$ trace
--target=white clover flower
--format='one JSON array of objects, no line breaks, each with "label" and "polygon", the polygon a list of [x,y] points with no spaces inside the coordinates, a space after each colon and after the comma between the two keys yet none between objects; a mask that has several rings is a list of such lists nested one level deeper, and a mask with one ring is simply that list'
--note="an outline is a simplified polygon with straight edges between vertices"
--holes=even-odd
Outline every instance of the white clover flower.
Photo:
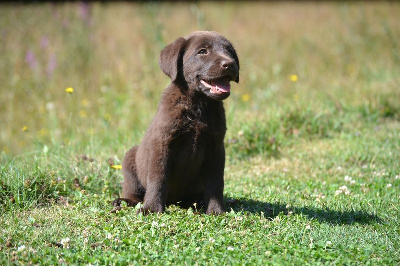
[{"label": "white clover flower", "polygon": [[214,243],[215,243],[215,239],[211,237],[209,238],[209,242]]},{"label": "white clover flower", "polygon": [[17,251],[20,252],[24,251],[26,248],[26,246],[24,245],[22,245],[18,247]]},{"label": "white clover flower", "polygon": [[395,181],[396,180],[400,178],[400,175],[396,175],[395,177]]},{"label": "white clover flower", "polygon": [[112,238],[112,234],[110,233],[109,232],[106,236],[107,239],[111,240]]},{"label": "white clover flower", "polygon": [[314,246],[313,242],[313,238],[310,238],[310,242],[309,247],[311,250]]},{"label": "white clover flower", "polygon": [[153,221],[152,224],[152,226],[157,227],[158,225],[159,224],[155,221]]},{"label": "white clover flower", "polygon": [[385,186],[388,188],[391,188],[392,186],[393,185],[389,183]]},{"label": "white clover flower", "polygon": [[307,230],[311,230],[311,226],[309,225],[310,224],[306,225],[305,229]]},{"label": "white clover flower", "polygon": [[54,103],[52,102],[47,102],[46,105],[46,109],[49,110],[49,111],[54,109]]},{"label": "white clover flower", "polygon": [[66,237],[68,238],[65,238],[60,241],[61,245],[65,248],[69,248],[70,238]]},{"label": "white clover flower", "polygon": [[87,238],[89,234],[88,229],[86,229],[82,232],[82,236],[85,238]]},{"label": "white clover flower", "polygon": [[327,246],[332,244],[332,242],[331,241],[327,241],[326,244]]},{"label": "white clover flower", "polygon": [[198,252],[199,252],[200,248],[201,247],[196,247],[195,251]]},{"label": "white clover flower", "polygon": [[231,246],[229,246],[228,245],[227,250],[232,251],[235,249]]},{"label": "white clover flower", "polygon": [[345,182],[350,182],[352,179],[353,178],[347,175],[344,177]]},{"label": "white clover flower", "polygon": [[37,253],[37,250],[36,250],[31,247],[30,248],[29,246],[28,251],[32,253]]},{"label": "white clover flower", "polygon": [[314,199],[318,202],[321,202],[321,199],[325,199],[326,196],[321,193],[319,194],[314,195],[316,199]]},{"label": "white clover flower", "polygon": [[351,184],[355,184],[357,182],[351,178],[353,177],[351,177],[346,175],[344,179],[346,183],[347,182]]},{"label": "white clover flower", "polygon": [[335,192],[335,196],[340,195],[342,192],[343,194],[343,191],[339,189],[340,190],[336,190]]},{"label": "white clover flower", "polygon": [[337,191],[336,189],[335,196],[339,195],[343,193],[346,195],[350,195],[351,193],[349,189],[348,190],[347,186],[341,186]]}]

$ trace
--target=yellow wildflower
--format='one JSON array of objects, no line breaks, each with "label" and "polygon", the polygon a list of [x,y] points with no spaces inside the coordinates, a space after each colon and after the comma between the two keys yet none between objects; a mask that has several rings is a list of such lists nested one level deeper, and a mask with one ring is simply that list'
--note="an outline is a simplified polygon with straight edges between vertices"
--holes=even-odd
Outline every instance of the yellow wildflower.
[{"label": "yellow wildflower", "polygon": [[74,91],[75,90],[71,87],[69,87],[64,90],[69,93],[73,93]]},{"label": "yellow wildflower", "polygon": [[88,107],[89,105],[89,101],[86,99],[82,99],[81,101],[81,105],[85,107]]},{"label": "yellow wildflower", "polygon": [[289,75],[291,76],[289,77],[292,82],[294,82],[298,81],[298,76],[294,74],[293,75]]},{"label": "yellow wildflower", "polygon": [[103,117],[105,119],[103,120],[110,121],[112,117],[111,116],[109,113],[105,113]]},{"label": "yellow wildflower", "polygon": [[24,132],[28,130],[28,127],[27,126],[23,126],[22,131],[24,131]]},{"label": "yellow wildflower", "polygon": [[122,165],[111,165],[111,168],[119,170],[122,169]]},{"label": "yellow wildflower", "polygon": [[87,112],[84,110],[80,110],[79,113],[80,117],[84,118],[87,117]]},{"label": "yellow wildflower", "polygon": [[349,75],[350,74],[354,74],[356,69],[355,70],[355,66],[352,64],[348,64],[346,67],[346,69]]},{"label": "yellow wildflower", "polygon": [[250,97],[251,96],[247,93],[246,93],[242,95],[241,98],[242,101],[245,102],[249,101]]},{"label": "yellow wildflower", "polygon": [[47,136],[49,132],[48,131],[46,128],[42,128],[41,130],[40,128],[39,135],[42,136]]}]

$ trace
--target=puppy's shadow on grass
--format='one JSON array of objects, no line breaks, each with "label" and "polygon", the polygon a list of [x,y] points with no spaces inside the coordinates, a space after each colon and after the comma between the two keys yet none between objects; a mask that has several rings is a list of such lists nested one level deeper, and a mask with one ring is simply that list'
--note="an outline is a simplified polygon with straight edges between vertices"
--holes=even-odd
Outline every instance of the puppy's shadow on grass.
[{"label": "puppy's shadow on grass", "polygon": [[268,203],[256,200],[241,198],[232,198],[227,200],[227,205],[228,211],[231,207],[236,212],[242,211],[259,214],[263,212],[265,217],[269,218],[273,218],[279,215],[279,213],[287,214],[291,211],[294,215],[301,213],[310,219],[314,219],[326,223],[338,225],[355,224],[353,223],[365,224],[380,223],[383,221],[376,215],[359,210],[343,211],[333,210],[328,208],[304,207],[286,207],[287,204],[281,203]]}]

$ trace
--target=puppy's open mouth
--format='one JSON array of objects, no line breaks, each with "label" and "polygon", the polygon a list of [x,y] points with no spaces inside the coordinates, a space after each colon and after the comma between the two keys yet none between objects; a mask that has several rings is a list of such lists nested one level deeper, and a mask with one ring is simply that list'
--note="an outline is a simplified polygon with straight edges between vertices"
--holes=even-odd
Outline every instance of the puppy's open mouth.
[{"label": "puppy's open mouth", "polygon": [[221,77],[223,78],[219,78],[206,81],[204,80],[200,80],[201,83],[206,87],[210,89],[210,93],[214,94],[218,94],[229,93],[230,91],[230,79],[227,77]]}]

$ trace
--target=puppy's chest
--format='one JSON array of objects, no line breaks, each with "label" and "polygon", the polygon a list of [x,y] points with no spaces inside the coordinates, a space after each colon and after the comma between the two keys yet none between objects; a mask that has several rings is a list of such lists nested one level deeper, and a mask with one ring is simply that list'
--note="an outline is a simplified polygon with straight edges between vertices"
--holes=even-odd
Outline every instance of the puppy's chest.
[{"label": "puppy's chest", "polygon": [[224,121],[219,124],[211,120],[207,120],[193,119],[187,118],[185,125],[183,140],[187,147],[192,147],[192,152],[196,152],[200,151],[205,148],[209,148],[210,145],[214,147],[217,143],[222,142],[226,131]]},{"label": "puppy's chest", "polygon": [[206,152],[213,149],[223,143],[226,129],[226,124],[224,112],[219,108],[211,108],[208,106],[196,107],[192,105],[190,109],[186,105],[180,113],[180,117],[176,121],[176,125],[177,125],[173,150],[181,156],[177,157],[198,161],[200,161]]},{"label": "puppy's chest", "polygon": [[215,147],[218,143],[222,143],[226,130],[225,117],[219,117],[218,113],[212,115],[209,113],[198,111],[200,112],[184,112],[181,117],[179,135],[176,139],[179,144],[180,149],[184,150],[184,153],[190,153],[190,157],[197,156],[206,150]]},{"label": "puppy's chest", "polygon": [[199,174],[204,163],[212,152],[213,148],[216,146],[214,138],[210,138],[210,135],[204,132],[197,134],[193,132],[189,132],[181,135],[173,141],[170,151],[172,156],[171,171],[171,178],[180,182],[183,180],[190,181],[188,180],[196,179]]},{"label": "puppy's chest", "polygon": [[195,111],[191,110],[190,112],[183,112],[181,119],[181,123],[183,131],[187,133],[192,134],[196,137],[201,136],[199,135],[205,136],[209,135],[208,139],[220,135],[224,136],[226,129],[226,123],[224,114],[217,110],[199,110]]}]

